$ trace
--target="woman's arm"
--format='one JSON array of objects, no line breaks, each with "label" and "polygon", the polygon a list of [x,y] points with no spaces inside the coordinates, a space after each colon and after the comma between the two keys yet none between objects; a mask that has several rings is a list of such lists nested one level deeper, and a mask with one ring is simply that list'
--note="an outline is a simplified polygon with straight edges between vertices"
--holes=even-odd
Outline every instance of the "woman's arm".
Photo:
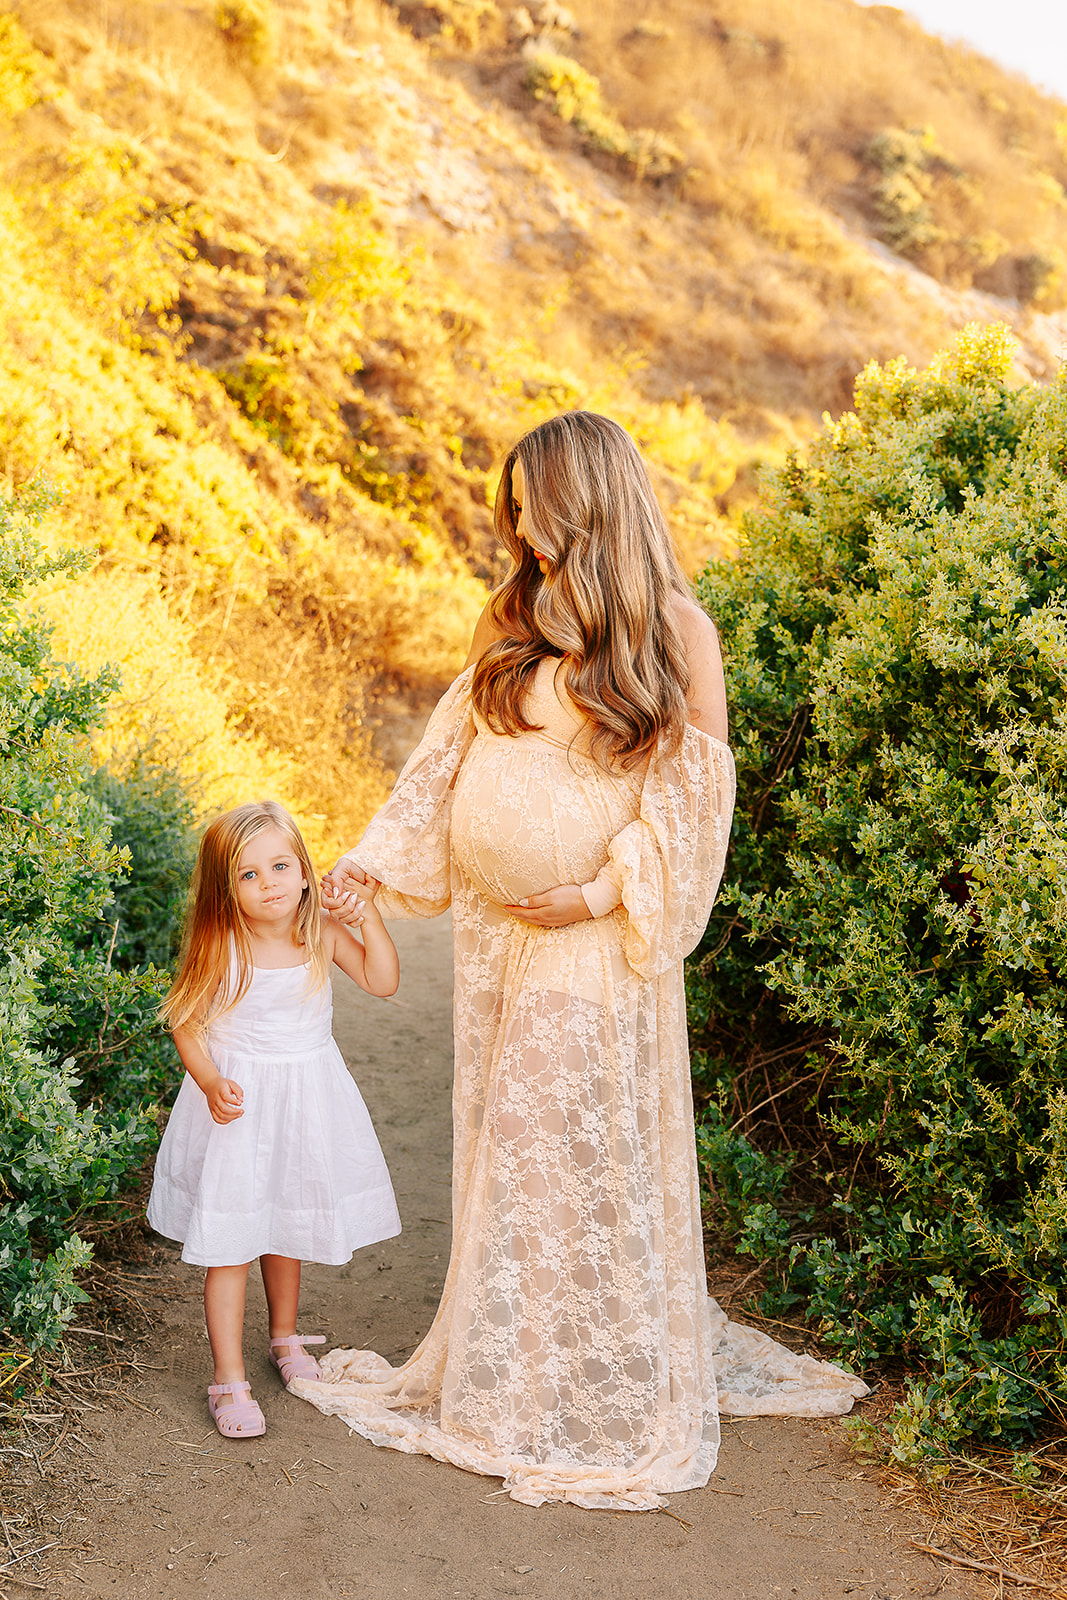
[{"label": "woman's arm", "polygon": [[[450,866],[448,824],[450,791],[459,766],[475,732],[470,710],[470,675],[465,667],[434,708],[423,736],[402,769],[390,798],[372,820],[359,843],[340,857],[321,881],[324,894],[340,895],[346,888],[385,890],[389,916],[437,916],[450,901]],[[498,635],[483,613],[475,630],[470,659],[475,660]]]},{"label": "woman's arm", "polygon": [[724,673],[717,631],[713,622],[693,600],[680,594],[675,597],[675,619],[681,632],[690,674],[690,683],[687,698],[689,723],[712,737],[728,743],[729,727]]},{"label": "woman's arm", "polygon": [[519,920],[538,926],[551,927],[565,926],[577,922],[590,919],[594,914],[587,903],[580,887],[576,885],[563,885],[503,907],[505,911]]},{"label": "woman's arm", "polygon": [[489,646],[505,635],[491,618],[488,602],[480,615],[476,624],[470,649],[464,665],[464,670],[477,662]]}]

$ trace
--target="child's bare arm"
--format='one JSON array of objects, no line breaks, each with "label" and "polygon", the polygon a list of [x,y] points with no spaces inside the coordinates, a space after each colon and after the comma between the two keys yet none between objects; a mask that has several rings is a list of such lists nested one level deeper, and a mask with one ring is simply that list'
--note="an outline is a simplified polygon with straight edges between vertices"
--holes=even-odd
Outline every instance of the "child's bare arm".
[{"label": "child's bare arm", "polygon": [[238,1083],[221,1075],[199,1036],[189,1029],[178,1027],[173,1030],[174,1043],[185,1069],[205,1095],[213,1120],[224,1125],[243,1115],[243,1091]]},{"label": "child's bare arm", "polygon": [[[354,902],[338,912],[332,911],[324,931],[333,961],[366,991],[380,997],[388,997],[395,993],[399,980],[399,960],[395,947],[373,900],[373,893],[364,901]],[[358,926],[362,935],[362,941],[354,930]]]}]

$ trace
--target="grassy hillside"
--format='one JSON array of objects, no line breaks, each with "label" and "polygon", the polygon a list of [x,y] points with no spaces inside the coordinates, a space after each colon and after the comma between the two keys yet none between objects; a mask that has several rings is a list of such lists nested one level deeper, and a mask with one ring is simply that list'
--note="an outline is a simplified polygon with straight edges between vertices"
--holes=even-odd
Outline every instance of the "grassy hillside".
[{"label": "grassy hillside", "polygon": [[[197,778],[204,810],[268,789],[296,806],[323,852],[354,831],[385,789],[368,730],[428,705],[457,665],[498,560],[489,511],[500,455],[521,429],[575,403],[611,412],[642,440],[690,567],[731,544],[736,508],[751,496],[758,463],[808,435],[821,409],[845,406],[854,374],[871,356],[925,359],[953,325],[986,309],[1007,312],[1021,333],[1021,370],[1043,377],[1057,345],[1067,231],[1067,110],[973,56],[929,39],[894,11],[823,0],[798,8],[763,0],[707,7],[690,0],[504,8],[478,0],[380,6],[376,0],[25,1],[0,14],[0,481],[15,488],[43,469],[67,489],[54,534],[101,551],[90,577],[47,600],[63,648],[88,666],[118,657],[126,683],[104,750],[118,765],[148,754]],[[1016,295],[1016,305],[982,301],[981,290]]]}]

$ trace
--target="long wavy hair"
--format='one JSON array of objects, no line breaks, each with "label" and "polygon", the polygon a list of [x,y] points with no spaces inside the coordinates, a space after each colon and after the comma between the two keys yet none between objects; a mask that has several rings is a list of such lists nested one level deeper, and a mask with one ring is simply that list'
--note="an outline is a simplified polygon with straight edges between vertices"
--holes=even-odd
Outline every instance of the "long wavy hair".
[{"label": "long wavy hair", "polygon": [[[472,679],[473,702],[493,731],[511,734],[535,729],[524,712],[524,698],[539,661],[547,655],[566,658],[565,682],[573,702],[591,719],[591,755],[606,769],[634,766],[663,740],[675,748],[684,734],[689,671],[672,599],[690,592],[642,458],[628,432],[605,416],[574,410],[543,423],[518,441],[506,459],[495,503],[496,534],[512,558],[512,570],[490,598],[489,615],[502,634],[481,656]],[[526,535],[550,565],[543,578],[530,543],[516,532],[520,511],[512,491],[515,462],[521,462],[524,484],[523,516]]]},{"label": "long wavy hair", "polygon": [[248,989],[254,969],[248,928],[237,897],[237,868],[245,847],[263,831],[275,827],[284,833],[301,866],[305,883],[292,933],[294,945],[307,949],[311,979],[315,987],[325,982],[328,966],[322,933],[314,869],[306,846],[292,815],[278,802],[267,800],[240,805],[212,822],[203,835],[193,876],[178,970],[159,1012],[172,1028],[184,1027],[201,1034],[212,1020],[233,1007]]}]

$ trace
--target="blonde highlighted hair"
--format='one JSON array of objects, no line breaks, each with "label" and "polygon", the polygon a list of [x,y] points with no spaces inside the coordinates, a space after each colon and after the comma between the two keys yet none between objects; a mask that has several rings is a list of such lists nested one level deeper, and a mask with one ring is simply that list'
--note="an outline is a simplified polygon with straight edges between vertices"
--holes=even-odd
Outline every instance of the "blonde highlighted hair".
[{"label": "blonde highlighted hair", "polygon": [[[513,734],[535,728],[523,711],[524,698],[539,661],[547,655],[567,658],[566,685],[573,701],[592,721],[592,754],[603,767],[632,766],[664,740],[676,747],[684,734],[690,671],[672,600],[690,592],[644,463],[633,440],[620,425],[592,412],[572,411],[545,422],[521,439],[506,458],[495,504],[495,531],[514,561],[511,572],[489,600],[489,616],[503,635],[480,657],[471,686],[475,706],[494,731]],[[523,518],[528,542],[516,532],[520,511],[512,491],[515,462],[521,462],[524,484]],[[549,561],[549,574],[543,579],[531,544]]]},{"label": "blonde highlighted hair", "polygon": [[314,868],[299,829],[289,812],[276,801],[266,800],[240,805],[212,822],[203,835],[194,872],[178,970],[159,1014],[172,1026],[202,1032],[215,1017],[232,1008],[249,988],[253,970],[251,940],[237,896],[237,870],[241,855],[248,844],[269,827],[284,833],[302,868],[305,884],[293,929],[293,945],[307,949],[312,985],[319,986],[326,980],[328,965],[323,939]]}]

